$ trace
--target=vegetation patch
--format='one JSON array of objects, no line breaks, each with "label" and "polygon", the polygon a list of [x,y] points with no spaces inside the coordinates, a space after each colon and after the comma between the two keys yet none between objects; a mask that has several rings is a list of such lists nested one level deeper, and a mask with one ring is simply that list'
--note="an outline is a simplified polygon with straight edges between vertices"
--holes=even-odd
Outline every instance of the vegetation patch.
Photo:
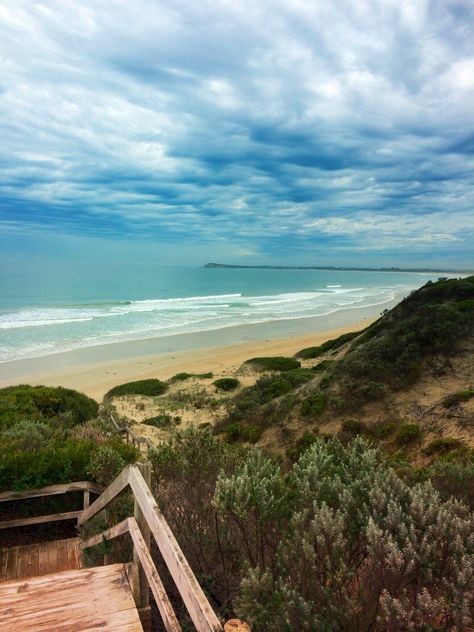
[{"label": "vegetation patch", "polygon": [[148,418],[144,419],[141,423],[158,428],[168,428],[178,424],[182,421],[180,416],[172,416],[167,413],[162,413],[155,416]]},{"label": "vegetation patch", "polygon": [[295,356],[302,359],[311,359],[319,357],[331,351],[336,351],[349,342],[361,334],[361,332],[348,332],[335,339],[328,340],[319,346],[305,348],[296,353]]},{"label": "vegetation patch", "polygon": [[129,395],[158,396],[166,392],[168,388],[167,384],[157,379],[148,379],[144,380],[140,380],[119,385],[113,388],[106,393],[105,398],[108,399],[115,397]]},{"label": "vegetation patch", "polygon": [[374,437],[378,439],[382,440],[387,438],[394,433],[397,427],[396,423],[392,421],[382,421],[371,426],[369,430],[370,434]]},{"label": "vegetation patch", "polygon": [[451,437],[446,437],[442,438],[438,438],[432,441],[425,447],[424,452],[425,454],[430,456],[433,455],[446,454],[455,450],[459,449],[463,444],[461,440]]},{"label": "vegetation patch", "polygon": [[458,405],[471,399],[474,395],[474,389],[466,389],[450,395],[443,400],[443,406],[446,408],[450,408]]},{"label": "vegetation patch", "polygon": [[396,438],[396,442],[400,445],[404,446],[412,443],[421,439],[423,434],[421,429],[418,424],[410,423],[404,423],[400,428],[397,433]]},{"label": "vegetation patch", "polygon": [[168,381],[170,384],[172,383],[185,381],[192,378],[205,379],[209,379],[213,378],[213,372],[201,373],[193,373],[181,372],[172,376]]},{"label": "vegetation patch", "polygon": [[245,364],[251,364],[254,369],[258,371],[290,371],[301,367],[301,363],[294,358],[279,356],[273,357],[259,357],[250,359],[245,362]]},{"label": "vegetation patch", "polygon": [[316,393],[309,396],[302,401],[300,410],[303,417],[309,418],[314,417],[319,417],[323,413],[326,408],[328,400],[326,395],[321,393]]},{"label": "vegetation patch", "polygon": [[243,441],[251,443],[255,443],[260,437],[264,429],[253,425],[246,425],[238,423],[234,423],[227,426],[225,430],[225,433],[229,441]]},{"label": "vegetation patch", "polygon": [[224,391],[232,391],[238,388],[240,384],[239,380],[235,378],[229,377],[224,377],[214,381],[213,384],[217,389]]},{"label": "vegetation patch", "polygon": [[313,372],[320,373],[327,371],[329,368],[333,367],[336,361],[332,360],[323,360],[317,364],[312,367],[311,369]]},{"label": "vegetation patch", "polygon": [[289,447],[286,452],[287,456],[292,462],[296,462],[304,452],[314,444],[318,440],[318,436],[317,432],[305,432],[296,442],[293,446]]},{"label": "vegetation patch", "polygon": [[367,430],[366,424],[362,421],[353,419],[342,421],[341,428],[343,431],[355,436],[356,435],[364,434]]}]

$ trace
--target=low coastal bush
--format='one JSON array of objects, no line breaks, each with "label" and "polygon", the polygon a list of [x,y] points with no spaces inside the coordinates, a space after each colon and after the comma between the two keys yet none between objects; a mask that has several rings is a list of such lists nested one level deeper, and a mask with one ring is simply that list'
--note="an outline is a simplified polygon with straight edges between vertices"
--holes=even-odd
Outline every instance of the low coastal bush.
[{"label": "low coastal bush", "polygon": [[217,389],[225,391],[230,391],[234,390],[239,387],[240,383],[238,379],[229,377],[223,377],[225,378],[220,378],[214,381],[213,384]]},{"label": "low coastal bush", "polygon": [[171,385],[171,383],[184,381],[192,378],[209,379],[213,378],[213,372],[203,373],[193,373],[181,372],[172,376],[168,381]]},{"label": "low coastal bush", "polygon": [[311,370],[317,373],[321,373],[326,371],[333,366],[334,366],[335,362],[334,360],[322,360],[322,361],[312,367]]},{"label": "low coastal bush", "polygon": [[301,350],[295,354],[295,357],[303,359],[311,359],[319,357],[329,352],[339,350],[344,345],[356,338],[362,332],[348,332],[335,339],[331,339],[316,347],[309,347]]},{"label": "low coastal bush", "polygon": [[412,443],[421,439],[422,435],[422,430],[418,424],[410,423],[404,423],[400,428],[397,433],[396,438],[396,442],[401,446],[408,445]]},{"label": "low coastal bush", "polygon": [[306,432],[296,441],[294,445],[288,448],[286,452],[287,456],[292,462],[296,462],[304,452],[314,444],[318,440],[318,436],[317,432]]},{"label": "low coastal bush", "polygon": [[172,416],[167,413],[161,413],[161,414],[148,418],[144,419],[141,423],[158,428],[168,428],[174,425],[178,425],[181,421],[181,416]]},{"label": "low coastal bush", "polygon": [[397,427],[396,423],[392,421],[383,421],[375,424],[370,427],[369,431],[372,436],[378,439],[382,440],[387,438],[394,433]]},{"label": "low coastal bush", "polygon": [[323,413],[326,408],[327,404],[327,395],[320,393],[316,393],[305,398],[301,403],[300,409],[303,417],[308,418],[315,417],[319,417]]},{"label": "low coastal bush", "polygon": [[109,399],[115,397],[129,395],[158,396],[166,392],[168,388],[167,384],[157,379],[146,379],[122,384],[115,387],[108,391],[104,397],[105,399]]},{"label": "low coastal bush", "polygon": [[280,356],[276,356],[274,357],[259,357],[250,359],[245,362],[245,364],[250,364],[256,371],[290,371],[294,369],[300,368],[301,364],[297,359]]},{"label": "low coastal bush", "polygon": [[442,437],[444,438],[439,438],[432,441],[425,447],[423,451],[426,455],[445,454],[451,452],[460,448],[463,444],[461,440],[451,437]]},{"label": "low coastal bush", "polygon": [[474,396],[474,389],[466,389],[448,396],[443,400],[443,406],[446,408],[450,408],[460,404],[469,400]]},{"label": "low coastal bush", "polygon": [[359,420],[350,419],[342,422],[341,425],[341,429],[345,432],[354,435],[364,434],[367,430],[366,424]]},{"label": "low coastal bush", "polygon": [[0,428],[5,428],[25,419],[36,420],[56,418],[64,425],[74,426],[98,415],[98,405],[96,401],[77,391],[60,387],[20,385],[0,389]]}]

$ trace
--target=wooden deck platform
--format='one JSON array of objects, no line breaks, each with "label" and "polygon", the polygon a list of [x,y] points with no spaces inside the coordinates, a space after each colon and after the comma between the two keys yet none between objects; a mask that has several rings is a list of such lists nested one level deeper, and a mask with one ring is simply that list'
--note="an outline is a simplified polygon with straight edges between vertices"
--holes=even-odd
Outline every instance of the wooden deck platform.
[{"label": "wooden deck platform", "polygon": [[79,537],[23,546],[16,546],[0,549],[0,582],[24,578],[33,577],[69,570],[74,570],[82,567],[81,556],[79,550]]},{"label": "wooden deck platform", "polygon": [[64,571],[43,576],[0,583],[0,632],[89,632],[100,630],[111,632],[139,632],[143,631],[127,577],[124,564],[115,564],[102,567]]}]

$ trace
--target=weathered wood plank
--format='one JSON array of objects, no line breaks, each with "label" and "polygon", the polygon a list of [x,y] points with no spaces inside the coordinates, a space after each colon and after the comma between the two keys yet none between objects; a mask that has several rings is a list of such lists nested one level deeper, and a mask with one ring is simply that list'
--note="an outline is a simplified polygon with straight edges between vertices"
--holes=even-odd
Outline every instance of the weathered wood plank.
[{"label": "weathered wood plank", "polygon": [[140,561],[145,574],[153,594],[167,632],[181,632],[181,628],[157,570],[152,559],[146,543],[142,535],[134,518],[129,518],[129,530],[134,544],[134,548]]},{"label": "weathered wood plank", "polygon": [[25,577],[27,576],[28,566],[29,552],[29,548],[26,546],[19,546],[18,549],[18,556],[17,567],[16,578]]},{"label": "weathered wood plank", "polygon": [[56,521],[60,521],[78,518],[82,512],[80,509],[79,511],[74,511],[61,513],[42,516],[37,516],[19,519],[4,521],[0,522],[0,529],[15,528],[21,526],[25,526],[37,524],[42,524]]},{"label": "weathered wood plank", "polygon": [[14,547],[10,547],[8,551],[7,563],[6,574],[6,580],[13,579],[17,579],[17,568],[19,548],[18,545]]},{"label": "weathered wood plank", "polygon": [[67,571],[25,581],[7,582],[0,585],[0,632],[49,632],[58,631],[67,632],[103,629],[118,632],[137,632],[142,630],[126,576],[123,563],[96,569],[84,569],[77,571]]},{"label": "weathered wood plank", "polygon": [[71,483],[54,485],[36,489],[23,491],[20,492],[8,491],[0,493],[0,502],[6,502],[31,498],[55,495],[76,491],[87,491],[92,492],[98,495],[102,494],[102,487],[88,481],[81,481]]},{"label": "weathered wood plank", "polygon": [[82,560],[79,551],[79,538],[72,538],[67,540],[68,569],[71,570],[78,569],[82,567]]},{"label": "weathered wood plank", "polygon": [[4,581],[6,578],[7,559],[8,555],[8,548],[4,548],[0,549],[0,581]]},{"label": "weathered wood plank", "polygon": [[222,632],[222,627],[211,607],[171,530],[160,510],[150,490],[146,485],[137,467],[132,464],[129,471],[129,481],[136,499],[145,517],[162,555],[185,604],[189,614],[198,632]]},{"label": "weathered wood plank", "polygon": [[39,575],[39,544],[34,544],[29,547],[28,565],[26,577],[34,577]]},{"label": "weathered wood plank", "polygon": [[78,524],[80,525],[102,510],[117,496],[121,493],[124,488],[128,485],[129,479],[130,466],[127,466],[119,475],[106,489],[97,500],[92,503],[89,507],[84,510],[78,519]]}]

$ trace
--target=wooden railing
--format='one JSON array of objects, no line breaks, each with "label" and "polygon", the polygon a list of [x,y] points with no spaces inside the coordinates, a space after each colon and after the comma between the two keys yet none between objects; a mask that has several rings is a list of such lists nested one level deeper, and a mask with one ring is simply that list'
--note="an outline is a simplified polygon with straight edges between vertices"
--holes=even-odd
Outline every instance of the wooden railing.
[{"label": "wooden railing", "polygon": [[[78,520],[80,525],[102,511],[127,487],[131,488],[134,499],[134,518],[130,517],[100,534],[91,537],[80,545],[84,549],[123,535],[129,532],[134,546],[134,560],[138,568],[138,579],[136,587],[136,600],[139,610],[148,608],[148,586],[153,593],[167,632],[180,632],[181,628],[150,554],[150,535],[152,535],[179,592],[197,632],[222,632],[223,628],[201,588],[181,549],[150,491],[151,466],[147,463],[128,465],[94,503],[84,510]],[[233,620],[225,625],[224,630],[250,630],[246,624]]]},{"label": "wooden railing", "polygon": [[[142,451],[146,453],[150,448],[154,447],[152,442],[147,437],[140,436],[135,433],[127,426],[120,426],[112,414],[110,418],[115,429],[122,437],[126,444],[130,444],[137,448],[142,455]],[[144,447],[144,450],[141,448]]]},{"label": "wooden railing", "polygon": [[74,519],[78,519],[85,509],[89,507],[90,503],[90,494],[93,493],[97,495],[101,494],[102,488],[88,481],[77,482],[48,486],[43,488],[18,492],[9,491],[0,493],[0,503],[18,501],[36,498],[47,497],[74,492],[83,492],[83,499],[82,508],[78,510],[53,514],[0,521],[0,529],[4,529],[60,521]]}]

